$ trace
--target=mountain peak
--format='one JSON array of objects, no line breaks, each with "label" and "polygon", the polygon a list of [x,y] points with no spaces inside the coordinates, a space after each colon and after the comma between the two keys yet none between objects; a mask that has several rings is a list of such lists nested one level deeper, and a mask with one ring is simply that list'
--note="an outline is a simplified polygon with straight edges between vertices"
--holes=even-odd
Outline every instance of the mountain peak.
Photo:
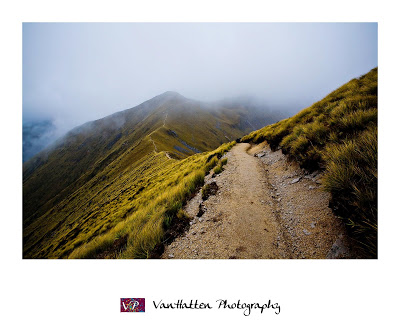
[{"label": "mountain peak", "polygon": [[159,95],[159,97],[163,97],[178,98],[185,98],[185,97],[177,92],[173,91],[167,91]]},{"label": "mountain peak", "polygon": [[181,96],[178,92],[174,91],[167,91],[161,94],[162,95],[174,95],[177,96],[175,95]]}]

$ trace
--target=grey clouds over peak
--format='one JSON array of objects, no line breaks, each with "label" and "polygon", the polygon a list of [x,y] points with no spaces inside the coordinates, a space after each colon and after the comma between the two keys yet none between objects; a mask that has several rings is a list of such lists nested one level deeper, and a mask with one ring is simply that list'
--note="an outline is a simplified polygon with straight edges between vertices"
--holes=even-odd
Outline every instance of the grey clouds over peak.
[{"label": "grey clouds over peak", "polygon": [[204,101],[215,101],[232,98],[253,97],[270,108],[283,109],[292,114],[320,99],[344,83],[367,72],[377,66],[377,23],[23,23],[23,122],[51,120],[57,129],[57,136],[78,125],[137,105],[167,91],[174,91],[188,98]]}]

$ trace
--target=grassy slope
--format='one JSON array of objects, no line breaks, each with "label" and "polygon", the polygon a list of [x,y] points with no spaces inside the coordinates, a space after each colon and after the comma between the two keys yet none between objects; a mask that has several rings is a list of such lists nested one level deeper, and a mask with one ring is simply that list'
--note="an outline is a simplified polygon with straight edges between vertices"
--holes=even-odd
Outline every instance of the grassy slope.
[{"label": "grassy slope", "polygon": [[294,116],[263,128],[242,138],[242,141],[251,141],[257,143],[266,140],[274,151],[279,146],[286,155],[296,160],[305,168],[310,170],[319,169],[324,169],[323,185],[332,195],[331,203],[337,214],[345,220],[350,233],[360,244],[365,257],[377,257],[377,67],[365,75],[357,79],[352,80],[336,90],[320,101],[305,109]]},{"label": "grassy slope", "polygon": [[[167,164],[161,165],[146,174],[151,175],[145,188],[133,201],[137,208],[123,220],[118,223],[109,231],[78,248],[70,254],[69,258],[147,258],[156,245],[163,240],[164,232],[175,219],[186,219],[181,209],[186,200],[194,193],[197,188],[203,184],[205,174],[219,162],[218,158],[235,143],[234,142],[220,146],[217,150],[210,152],[193,155],[183,160],[168,160]],[[119,206],[124,207],[123,201],[124,195],[118,195]],[[119,239],[125,240],[116,247],[115,246]],[[163,160],[163,155],[159,154]]]},{"label": "grassy slope", "polygon": [[[243,107],[226,109],[204,104],[186,99],[177,94],[167,93],[150,100],[135,108],[117,113],[109,117],[89,123],[74,130],[49,151],[42,153],[24,164],[24,257],[45,258],[66,257],[76,249],[102,235],[108,234],[112,238],[111,230],[122,222],[129,221],[158,196],[171,187],[184,177],[175,175],[174,169],[185,169],[177,159],[184,159],[192,155],[197,151],[208,151],[216,148],[224,142],[238,138],[250,130],[251,126],[243,126],[249,114]],[[196,161],[191,168],[200,171],[204,166]],[[135,226],[142,229],[146,223]],[[201,162],[201,155],[195,155]]]}]

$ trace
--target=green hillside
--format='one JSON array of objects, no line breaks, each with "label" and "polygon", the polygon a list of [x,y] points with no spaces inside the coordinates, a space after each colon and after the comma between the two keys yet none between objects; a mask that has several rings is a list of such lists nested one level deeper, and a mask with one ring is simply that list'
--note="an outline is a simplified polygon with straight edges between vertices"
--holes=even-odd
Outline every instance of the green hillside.
[{"label": "green hillside", "polygon": [[[185,98],[177,93],[167,92],[138,106],[86,124],[74,129],[58,142],[25,163],[23,169],[23,257],[31,258],[97,257],[102,251],[101,258],[117,256],[115,250],[107,254],[107,247],[122,236],[125,250],[120,255],[127,257],[145,257],[162,237],[167,222],[175,213],[193,187],[200,185],[209,153],[201,154],[240,137],[257,127],[277,120],[273,115],[238,105],[207,104]],[[186,187],[187,182],[192,186]]]},{"label": "green hillside", "polygon": [[358,241],[365,257],[372,258],[377,257],[377,104],[377,67],[365,75],[349,82],[331,93],[322,100],[303,110],[294,116],[251,133],[241,139],[241,141],[258,143],[266,140],[273,150],[280,149],[291,158],[299,162],[302,167],[311,170],[320,169],[324,170],[323,187],[332,194],[331,205],[337,215],[343,218],[352,237]]}]

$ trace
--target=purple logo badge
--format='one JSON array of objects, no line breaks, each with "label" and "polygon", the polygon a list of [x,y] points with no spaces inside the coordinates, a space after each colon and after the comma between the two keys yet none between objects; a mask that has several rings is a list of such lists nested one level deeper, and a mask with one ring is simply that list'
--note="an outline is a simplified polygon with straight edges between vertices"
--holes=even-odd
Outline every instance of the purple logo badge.
[{"label": "purple logo badge", "polygon": [[145,312],[145,298],[121,298],[121,301],[120,306],[121,312]]}]

